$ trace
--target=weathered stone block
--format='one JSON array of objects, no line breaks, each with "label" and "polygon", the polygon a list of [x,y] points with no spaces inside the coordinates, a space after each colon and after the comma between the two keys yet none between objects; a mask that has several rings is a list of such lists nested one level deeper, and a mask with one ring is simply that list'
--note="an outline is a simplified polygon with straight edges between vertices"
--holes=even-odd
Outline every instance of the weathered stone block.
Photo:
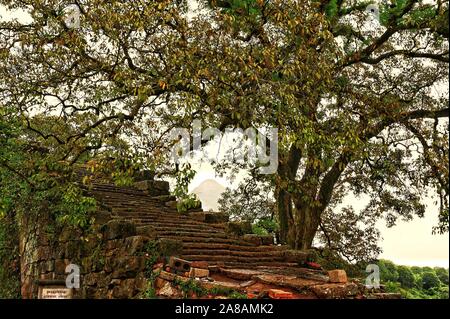
[{"label": "weathered stone block", "polygon": [[153,226],[149,225],[144,225],[146,226],[138,226],[136,229],[136,234],[141,236],[145,236],[151,239],[156,239],[157,234],[155,229]]},{"label": "weathered stone block", "polygon": [[169,282],[159,277],[158,277],[155,279],[154,286],[157,289],[163,288],[162,287],[167,283]]},{"label": "weathered stone block", "polygon": [[224,223],[229,221],[229,215],[225,213],[219,212],[207,212],[205,216],[205,222],[208,223]]},{"label": "weathered stone block", "polygon": [[164,204],[165,206],[170,208],[173,209],[177,209],[177,201],[175,200],[171,200],[173,201],[169,201]]},{"label": "weathered stone block", "polygon": [[211,223],[215,224],[228,222],[229,220],[229,215],[225,213],[217,212],[190,212],[189,215],[193,219],[207,223]]},{"label": "weathered stone block", "polygon": [[108,240],[120,238],[124,238],[137,235],[136,234],[136,226],[135,224],[128,221],[117,219],[119,220],[112,220],[110,221],[102,227],[103,235],[104,233],[104,238]]},{"label": "weathered stone block", "polygon": [[111,221],[111,213],[107,211],[97,211],[95,214],[95,219],[94,223],[98,225],[102,225],[106,224],[110,219]]},{"label": "weathered stone block", "polygon": [[162,238],[157,241],[157,243],[158,249],[161,255],[161,256],[165,257],[176,256],[180,256],[182,253],[183,248],[183,244],[181,240],[167,239]]},{"label": "weathered stone block", "polygon": [[332,283],[346,283],[347,281],[347,275],[345,271],[346,270],[330,270],[332,271],[328,271],[329,281]]},{"label": "weathered stone block", "polygon": [[120,278],[125,278],[134,277],[145,268],[145,261],[144,257],[133,256],[131,257],[125,256],[119,258],[113,263],[114,267],[112,268],[112,272],[111,277],[115,279]]},{"label": "weathered stone block", "polygon": [[64,259],[56,259],[54,265],[54,270],[57,275],[61,275],[65,274],[65,272],[66,264]]},{"label": "weathered stone block", "polygon": [[51,248],[48,246],[39,246],[37,249],[36,256],[36,260],[34,261],[44,261],[49,259],[50,257],[51,259]]},{"label": "weathered stone block", "polygon": [[120,284],[120,285],[114,287],[112,291],[112,296],[113,298],[122,299],[127,299],[132,298],[135,294],[136,291],[135,286],[135,280],[133,279],[124,279]]},{"label": "weathered stone block", "polygon": [[174,200],[176,200],[176,196],[170,195],[161,195],[159,196],[153,196],[153,198],[162,202],[176,201]]},{"label": "weathered stone block", "polygon": [[191,267],[196,268],[204,269],[208,269],[209,265],[208,262],[204,261],[192,261],[191,263]]},{"label": "weathered stone block", "polygon": [[261,237],[259,235],[253,234],[246,234],[242,236],[242,239],[255,245],[260,245],[262,244]]},{"label": "weathered stone block", "polygon": [[191,268],[189,272],[189,277],[192,278],[202,278],[209,277],[209,270],[207,269],[195,268]]},{"label": "weathered stone block", "polygon": [[261,244],[264,245],[273,245],[274,243],[274,237],[271,235],[262,235],[260,236],[261,240]]},{"label": "weathered stone block", "polygon": [[81,255],[81,246],[79,241],[69,241],[65,243],[65,259],[70,259],[74,261],[79,260]]},{"label": "weathered stone block", "polygon": [[116,239],[112,240],[108,240],[105,244],[105,250],[110,251],[108,250],[113,250],[123,246],[124,244],[124,239]]},{"label": "weathered stone block", "polygon": [[148,194],[154,196],[169,195],[170,192],[169,183],[165,181],[153,180],[145,180],[143,181],[135,182],[134,185],[137,189],[148,192]]},{"label": "weathered stone block", "polygon": [[224,268],[220,270],[222,274],[230,278],[237,280],[245,280],[247,281],[252,279],[253,277],[261,274],[261,271],[254,270],[250,269],[230,269]]},{"label": "weathered stone block", "polygon": [[82,279],[83,285],[88,286],[97,286],[97,283],[99,275],[96,273],[89,273],[82,277]]},{"label": "weathered stone block", "polygon": [[133,177],[136,182],[144,181],[149,180],[153,180],[155,175],[156,175],[155,171],[151,170],[141,170],[137,172],[136,172]]},{"label": "weathered stone block", "polygon": [[171,285],[172,284],[168,282],[164,284],[164,286],[159,289],[158,294],[158,295],[163,296],[169,298],[178,298],[182,296],[182,293]]},{"label": "weathered stone block", "polygon": [[226,226],[225,231],[229,234],[238,236],[242,236],[246,234],[250,234],[252,231],[252,227],[250,222],[246,221],[242,222],[230,222],[226,223]]},{"label": "weathered stone block", "polygon": [[402,297],[401,293],[373,293],[369,295],[368,294],[367,299],[402,299]]},{"label": "weathered stone block", "polygon": [[286,261],[289,262],[301,264],[305,263],[308,259],[309,254],[307,251],[293,250],[285,250],[283,254]]},{"label": "weathered stone block", "polygon": [[330,284],[317,285],[310,288],[319,298],[324,299],[341,299],[355,296],[359,293],[359,289],[357,285],[353,283],[328,283]]},{"label": "weathered stone block", "polygon": [[190,214],[189,212],[189,217],[198,221],[204,222],[205,220],[206,212],[191,212]]},{"label": "weathered stone block", "polygon": [[148,285],[148,281],[146,277],[141,273],[137,275],[135,279],[135,288],[139,291],[144,291],[146,290]]},{"label": "weathered stone block", "polygon": [[49,273],[50,272],[54,271],[54,260],[46,260],[48,261],[43,261],[39,263],[39,270],[41,274]]}]

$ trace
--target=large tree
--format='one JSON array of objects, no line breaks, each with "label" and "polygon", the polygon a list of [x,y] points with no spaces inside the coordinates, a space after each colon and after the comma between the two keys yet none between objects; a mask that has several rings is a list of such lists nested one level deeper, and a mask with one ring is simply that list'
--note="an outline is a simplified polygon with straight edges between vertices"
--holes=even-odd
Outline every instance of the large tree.
[{"label": "large tree", "polygon": [[[448,129],[444,118],[448,118],[448,92],[445,88],[448,75],[448,2],[437,1],[399,0],[379,6],[379,21],[368,22],[367,2],[354,0],[297,0],[198,1],[205,9],[194,15],[188,14],[187,1],[31,1],[1,0],[0,4],[29,13],[28,21],[0,22],[0,104],[5,118],[13,118],[27,138],[24,148],[41,153],[39,163],[75,163],[100,156],[102,163],[116,169],[110,162],[131,163],[164,171],[172,171],[167,162],[172,147],[167,134],[172,127],[189,127],[194,120],[201,120],[203,125],[223,129],[231,125],[239,128],[276,126],[279,131],[278,169],[274,175],[256,177],[268,180],[274,191],[280,228],[280,239],[297,249],[306,249],[311,246],[324,214],[330,214],[348,193],[369,195],[371,200],[364,212],[378,218],[383,216],[392,224],[399,215],[409,220],[414,214],[423,215],[426,190],[434,188],[440,202],[439,231],[448,231]],[[5,156],[0,157],[0,168],[30,183],[30,175],[51,171],[55,166],[38,166],[26,151],[23,156],[32,163],[33,173],[23,171],[21,161],[12,162]],[[79,15],[79,26],[68,22],[63,10],[70,4]],[[31,146],[43,146],[43,151]]]}]

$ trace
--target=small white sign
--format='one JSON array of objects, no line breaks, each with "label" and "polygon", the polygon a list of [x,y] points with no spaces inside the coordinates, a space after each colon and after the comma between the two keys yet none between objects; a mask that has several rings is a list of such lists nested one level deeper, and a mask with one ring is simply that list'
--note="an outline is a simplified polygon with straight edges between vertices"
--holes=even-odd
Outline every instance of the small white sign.
[{"label": "small white sign", "polygon": [[42,288],[41,299],[72,299],[72,289],[68,288]]}]

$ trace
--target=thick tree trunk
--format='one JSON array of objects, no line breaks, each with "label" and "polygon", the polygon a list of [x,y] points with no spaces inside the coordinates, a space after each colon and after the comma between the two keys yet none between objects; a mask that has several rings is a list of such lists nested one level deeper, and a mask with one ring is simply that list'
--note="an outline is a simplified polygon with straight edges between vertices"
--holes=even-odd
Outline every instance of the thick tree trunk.
[{"label": "thick tree trunk", "polygon": [[278,216],[280,228],[279,237],[280,243],[285,244],[288,242],[288,236],[289,230],[293,222],[291,217],[292,215],[291,209],[292,210],[291,198],[288,192],[284,191],[286,190],[279,189],[277,193],[277,200]]},{"label": "thick tree trunk", "polygon": [[319,227],[320,219],[320,211],[316,208],[305,205],[299,206],[295,204],[295,211],[293,211],[293,202],[292,195],[285,190],[279,189],[277,192],[277,202],[278,216],[280,227],[280,234],[279,232],[280,243],[289,245],[292,249],[303,250],[311,248],[315,235]]},{"label": "thick tree trunk", "polygon": [[320,215],[318,211],[310,207],[302,207],[300,208],[296,208],[296,216],[295,220],[289,227],[290,229],[288,239],[288,245],[294,249],[299,250],[306,250],[311,248],[313,243],[314,238],[319,226],[320,220]]}]

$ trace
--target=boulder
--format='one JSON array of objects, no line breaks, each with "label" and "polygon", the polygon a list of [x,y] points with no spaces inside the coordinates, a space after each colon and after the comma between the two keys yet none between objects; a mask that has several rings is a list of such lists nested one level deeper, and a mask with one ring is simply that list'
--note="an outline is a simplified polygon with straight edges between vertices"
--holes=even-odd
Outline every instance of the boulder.
[{"label": "boulder", "polygon": [[161,296],[169,298],[178,298],[182,295],[180,291],[179,291],[170,284],[172,283],[166,282],[163,287],[161,287],[157,293],[160,297]]},{"label": "boulder", "polygon": [[191,267],[191,268],[188,275],[189,275],[190,278],[202,278],[209,277],[209,271],[208,269],[194,268]]},{"label": "boulder", "polygon": [[338,269],[340,270],[334,270],[328,271],[329,281],[332,283],[346,283],[347,281],[347,275],[345,271],[346,270],[342,270]]}]

